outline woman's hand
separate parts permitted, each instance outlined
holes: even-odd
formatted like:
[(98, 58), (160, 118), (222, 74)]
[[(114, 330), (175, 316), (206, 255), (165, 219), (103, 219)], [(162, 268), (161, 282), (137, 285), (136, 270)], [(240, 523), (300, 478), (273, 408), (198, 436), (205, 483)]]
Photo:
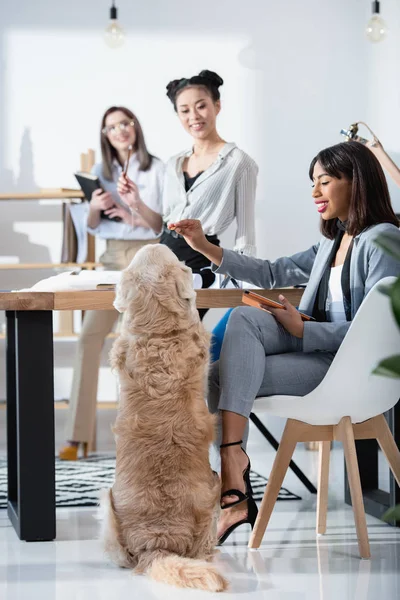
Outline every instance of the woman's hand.
[(279, 298), (285, 309), (268, 307), (268, 310), (285, 329), (292, 335), (298, 338), (303, 338), (304, 330), (304, 323), (299, 313), (293, 305), (282, 295), (280, 295)]
[(202, 254), (218, 267), (221, 263), (223, 258), (223, 249), (215, 245), (208, 241), (203, 231), (201, 223), (199, 220), (191, 219), (186, 219), (175, 223), (168, 224), (168, 228), (175, 231), (179, 234), (183, 236), (187, 243), (196, 251)]
[(118, 179), (117, 188), (119, 194), (123, 202), (134, 212), (133, 221), (131, 219), (131, 225), (134, 226), (146, 227), (156, 232), (161, 232), (163, 223), (161, 214), (153, 210), (141, 199), (138, 188), (135, 183), (122, 173)]
[(143, 218), (139, 215), (135, 213), (132, 213), (131, 217), (132, 217), (131, 223), (133, 228), (134, 227), (140, 227), (148, 229), (152, 229), (151, 228), (144, 218)]
[(114, 201), (111, 192), (105, 192), (100, 189), (96, 189), (93, 193), (91, 199), (90, 206), (95, 209), (100, 211), (101, 210), (105, 210), (110, 208), (114, 205)]
[(176, 223), (171, 223), (168, 225), (168, 229), (175, 230), (178, 234), (182, 235), (188, 244), (196, 251), (203, 253), (203, 251), (209, 243), (203, 231), (201, 223), (199, 220), (191, 219), (186, 219), (180, 221)]
[(132, 214), (122, 207), (117, 205), (115, 205), (110, 208), (104, 211), (105, 214), (111, 218), (118, 218), (120, 221), (132, 226), (134, 226), (132, 223)]
[(123, 172), (118, 179), (117, 190), (123, 202), (129, 206), (133, 210), (140, 212), (143, 202), (140, 196), (138, 188), (134, 182), (126, 175)]

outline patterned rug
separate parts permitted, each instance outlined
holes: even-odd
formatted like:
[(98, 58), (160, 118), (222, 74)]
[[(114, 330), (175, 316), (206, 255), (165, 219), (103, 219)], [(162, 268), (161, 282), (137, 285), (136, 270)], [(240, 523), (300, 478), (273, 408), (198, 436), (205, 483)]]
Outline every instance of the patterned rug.
[[(115, 456), (99, 455), (92, 455), (88, 458), (75, 461), (61, 461), (56, 457), (56, 507), (65, 507), (80, 506), (84, 507), (97, 506), (99, 490), (112, 486), (114, 480), (115, 464)], [(6, 508), (7, 488), (7, 467), (5, 458), (1, 458), (0, 463), (0, 508)], [(251, 481), (255, 500), (261, 500), (268, 480), (257, 472), (251, 471)], [(299, 496), (282, 487), (277, 500), (301, 500)]]

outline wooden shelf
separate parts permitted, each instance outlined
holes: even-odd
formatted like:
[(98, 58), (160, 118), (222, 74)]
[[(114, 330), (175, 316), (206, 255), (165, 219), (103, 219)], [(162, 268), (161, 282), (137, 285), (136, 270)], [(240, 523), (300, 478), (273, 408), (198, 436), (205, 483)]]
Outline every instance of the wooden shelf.
[(41, 269), (55, 269), (64, 268), (62, 269), (81, 268), (91, 270), (103, 266), (101, 263), (89, 262), (85, 262), (83, 263), (0, 263), (0, 270), (18, 270)]
[(79, 199), (83, 199), (85, 194), (80, 190), (73, 190), (69, 191), (55, 191), (51, 192), (41, 191), (30, 193), (0, 193), (0, 201), (27, 200), (58, 200)]

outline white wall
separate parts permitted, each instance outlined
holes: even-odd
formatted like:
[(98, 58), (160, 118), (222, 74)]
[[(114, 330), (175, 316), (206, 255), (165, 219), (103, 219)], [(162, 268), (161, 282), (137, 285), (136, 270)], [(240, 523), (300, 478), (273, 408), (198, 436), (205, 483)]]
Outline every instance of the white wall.
[[(400, 77), (399, 73), (400, 63), (400, 0), (385, 0), (381, 5), (381, 15), (384, 19), (389, 29), (387, 38), (381, 43), (375, 45), (368, 45), (367, 59), (369, 67), (368, 104), (367, 103), (366, 121), (381, 141), (385, 148), (397, 165), (400, 165)], [(389, 187), (396, 212), (400, 214), (400, 188), (393, 183), (391, 179), (388, 179)]]
[[(381, 48), (369, 48), (362, 32), (371, 6), (363, 0), (290, 0), (278, 2), (267, 0), (203, 0), (201, 5), (181, 0), (146, 0), (145, 4), (119, 0), (120, 20), (127, 32), (125, 47), (114, 51), (104, 45), (101, 34), (107, 23), (109, 0), (94, 0), (61, 2), (17, 0), (10, 4), (0, 0), (2, 17), (0, 27), (0, 191), (27, 190), (37, 187), (74, 187), (73, 171), (79, 166), (79, 153), (92, 146), (98, 151), (98, 131), (101, 114), (110, 104), (125, 104), (136, 112), (142, 123), (150, 150), (164, 159), (190, 144), (165, 96), (165, 84), (172, 78), (192, 75), (204, 68), (215, 70), (226, 80), (222, 90), (223, 109), (219, 122), (220, 134), (235, 142), (257, 160), (260, 170), (257, 205), (258, 256), (272, 258), (308, 247), (318, 239), (318, 217), (309, 195), (308, 164), (319, 149), (340, 141), (339, 130), (358, 118), (379, 114), (380, 98), (371, 99), (370, 63), (378, 72)], [(60, 210), (58, 205), (21, 202), (0, 204), (0, 257), (19, 257), (20, 262), (58, 261), (60, 250)], [(56, 397), (68, 397), (74, 343), (56, 344)], [(0, 272), (0, 290), (28, 286), (48, 272)], [(98, 397), (108, 399), (114, 396), (114, 383), (105, 367)], [(222, 238), (225, 245), (233, 243), (233, 229)], [(0, 370), (4, 363), (4, 342), (0, 342)], [(4, 377), (0, 377), (0, 398), (4, 396)], [(209, 325), (217, 317), (208, 315)]]

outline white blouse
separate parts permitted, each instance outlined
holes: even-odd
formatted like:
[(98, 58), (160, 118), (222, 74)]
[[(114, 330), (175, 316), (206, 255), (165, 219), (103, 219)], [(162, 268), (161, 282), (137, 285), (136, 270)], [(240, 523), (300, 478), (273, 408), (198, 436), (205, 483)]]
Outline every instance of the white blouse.
[[(131, 156), (128, 167), (127, 173), (129, 177), (138, 187), (140, 195), (144, 203), (157, 213), (162, 214), (162, 192), (165, 169), (164, 163), (157, 158), (153, 158), (151, 166), (146, 172), (139, 169), (139, 162), (135, 153)], [(101, 218), (99, 225), (95, 229), (87, 228), (90, 233), (105, 239), (132, 240), (144, 240), (155, 239), (159, 237), (160, 233), (144, 227), (133, 227), (128, 224)], [(118, 161), (114, 160), (112, 173), (114, 177), (112, 181), (104, 179), (102, 172), (102, 163), (97, 163), (90, 172), (98, 177), (104, 190), (111, 193), (116, 204), (121, 202), (117, 189), (117, 182), (119, 177), (122, 172), (122, 168)]]
[(190, 189), (186, 192), (182, 166), (184, 159), (192, 154), (193, 150), (189, 150), (171, 158), (167, 164), (164, 183), (163, 202), (163, 208), (164, 222), (169, 223), (188, 218), (200, 220), (204, 231), (206, 235), (221, 235), (236, 218), (237, 226), (234, 250), (247, 255), (255, 255), (256, 251), (254, 210), (258, 167), (255, 161), (233, 143), (227, 143), (221, 150), (216, 161), (197, 178)]
[(346, 321), (346, 317), (343, 299), (343, 295), (341, 283), (341, 279), (343, 267), (344, 264), (331, 268), (328, 291), (328, 295), (327, 299), (326, 308), (331, 322), (337, 322)]

